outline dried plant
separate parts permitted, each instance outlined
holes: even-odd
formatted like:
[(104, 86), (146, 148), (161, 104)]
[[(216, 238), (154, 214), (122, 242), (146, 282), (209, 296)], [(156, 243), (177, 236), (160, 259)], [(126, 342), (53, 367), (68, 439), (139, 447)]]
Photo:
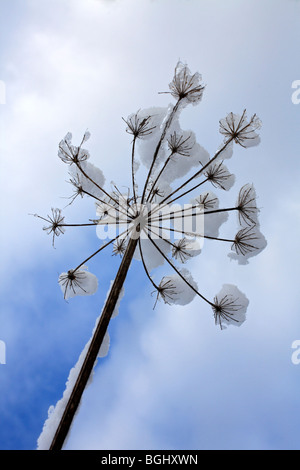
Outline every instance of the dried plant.
[[(241, 116), (231, 113), (219, 121), (223, 142), (211, 158), (207, 151), (196, 142), (195, 133), (181, 129), (178, 120), (181, 111), (189, 104), (195, 105), (200, 102), (205, 88), (198, 73), (192, 74), (186, 64), (178, 62), (168, 91), (177, 102), (165, 108), (153, 108), (139, 111), (124, 119), (126, 130), (132, 137), (131, 148), (131, 167), (132, 191), (124, 195), (114, 183), (110, 190), (105, 189), (105, 179), (102, 171), (89, 162), (89, 152), (83, 148), (91, 134), (86, 131), (79, 146), (73, 146), (70, 131), (60, 143), (58, 154), (61, 160), (69, 166), (70, 182), (75, 189), (70, 204), (79, 196), (92, 198), (96, 206), (96, 218), (80, 224), (67, 224), (59, 209), (52, 209), (52, 216), (47, 218), (35, 215), (49, 224), (43, 228), (55, 238), (64, 233), (67, 227), (95, 226), (100, 239), (104, 227), (114, 228), (116, 235), (72, 269), (60, 275), (59, 282), (65, 299), (79, 295), (95, 294), (98, 286), (97, 277), (87, 271), (86, 263), (108, 246), (113, 245), (112, 254), (122, 256), (121, 264), (111, 288), (82, 366), (53, 438), (50, 449), (61, 448), (104, 339), (107, 335), (107, 328), (119, 298), (128, 270), (133, 258), (140, 260), (156, 294), (155, 307), (159, 299), (168, 304), (184, 305), (198, 296), (211, 307), (216, 324), (222, 329), (229, 325), (240, 325), (244, 322), (248, 299), (234, 286), (226, 284), (214, 298), (210, 299), (200, 291), (190, 272), (180, 266), (201, 253), (203, 240), (211, 240), (228, 243), (231, 249), (229, 256), (241, 263), (247, 263), (249, 257), (261, 251), (267, 243), (259, 230), (256, 196), (252, 184), (241, 187), (236, 204), (231, 207), (219, 207), (219, 198), (209, 190), (195, 195), (195, 191), (205, 184), (212, 184), (215, 188), (228, 191), (234, 183), (234, 178), (222, 161), (231, 157), (234, 143), (245, 148), (259, 143), (258, 130), (261, 124), (255, 114), (248, 121), (245, 109)], [(220, 226), (227, 220), (229, 212), (236, 211), (239, 230), (233, 239), (220, 238), (219, 233)], [(154, 267), (167, 263), (173, 273), (157, 282), (153, 273)], [(173, 203), (193, 193), (193, 199), (179, 208)], [(140, 184), (138, 170), (142, 164), (146, 169), (146, 177)], [(201, 229), (193, 230), (193, 222), (204, 219)], [(182, 182), (176, 185), (177, 179)]]

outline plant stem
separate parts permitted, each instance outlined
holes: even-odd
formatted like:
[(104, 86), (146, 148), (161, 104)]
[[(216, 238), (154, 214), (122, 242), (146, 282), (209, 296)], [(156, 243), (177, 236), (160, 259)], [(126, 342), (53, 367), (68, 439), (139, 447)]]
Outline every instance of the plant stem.
[[(182, 98), (179, 98), (172, 110), (165, 124), (159, 141), (157, 145), (155, 150), (150, 168), (147, 176), (143, 192), (142, 198), (141, 201), (143, 205), (145, 197), (145, 196), (147, 189), (149, 180), (151, 176), (153, 169), (155, 163), (160, 149), (166, 134), (167, 130), (168, 130), (177, 111), (178, 110), (181, 99)], [(148, 201), (150, 197), (153, 189), (153, 185), (149, 192), (148, 197)]]
[(99, 351), (116, 305), (135, 251), (139, 239), (130, 238), (127, 248), (112, 286), (105, 304), (99, 321), (92, 338), (85, 358), (80, 370), (71, 394), (53, 439), (49, 450), (61, 450), (68, 433), (82, 396), (91, 373), (96, 362)]

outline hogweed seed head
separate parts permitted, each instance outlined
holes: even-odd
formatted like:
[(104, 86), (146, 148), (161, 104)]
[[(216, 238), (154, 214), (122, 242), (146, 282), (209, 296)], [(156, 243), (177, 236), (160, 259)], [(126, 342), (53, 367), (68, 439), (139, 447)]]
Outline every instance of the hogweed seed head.
[(240, 224), (244, 223), (249, 226), (250, 225), (255, 225), (257, 221), (257, 217), (259, 210), (256, 203), (256, 193), (253, 185), (247, 184), (240, 189), (238, 198), (237, 205), (239, 220)]
[(141, 138), (150, 135), (155, 128), (157, 126), (152, 126), (151, 123), (151, 116), (149, 116), (142, 118), (138, 117), (138, 112), (128, 117), (127, 121), (123, 118), (122, 118), (127, 125), (126, 132), (133, 135), (135, 139), (136, 138)]
[(218, 163), (214, 163), (208, 167), (208, 170), (204, 172), (204, 174), (208, 181), (210, 181), (213, 186), (217, 188), (220, 188), (224, 190), (228, 190), (232, 185), (234, 181), (234, 177), (233, 176), (223, 164), (223, 162), (216, 162)]
[(201, 83), (202, 78), (199, 73), (191, 74), (190, 69), (186, 65), (179, 61), (176, 66), (173, 79), (169, 86), (171, 91), (171, 95), (178, 100), (184, 100), (188, 103), (197, 104), (201, 101), (203, 95), (204, 87)]
[(174, 297), (177, 293), (176, 287), (175, 286), (170, 279), (166, 280), (167, 279), (163, 278), (160, 283), (159, 286), (156, 286), (156, 291), (157, 295), (154, 307), (154, 309), (156, 305), (158, 300), (162, 299), (166, 304), (170, 304), (174, 298)]
[[(188, 271), (176, 268), (176, 261), (183, 264), (190, 258), (200, 254), (202, 247), (198, 242), (199, 238), (231, 242), (231, 257), (241, 263), (241, 258), (247, 261), (251, 254), (262, 250), (265, 245), (258, 231), (258, 211), (255, 191), (252, 185), (245, 185), (241, 188), (235, 207), (219, 209), (219, 198), (208, 190), (180, 209), (170, 209), (170, 204), (193, 191), (206, 182), (210, 183), (217, 189), (230, 190), (235, 178), (223, 163), (223, 159), (231, 158), (234, 142), (244, 147), (256, 145), (259, 141), (258, 130), (262, 124), (255, 114), (248, 121), (245, 109), (241, 115), (230, 113), (220, 121), (220, 132), (224, 137), (224, 142), (210, 160), (206, 151), (196, 141), (194, 133), (181, 130), (178, 119), (179, 114), (188, 103), (196, 104), (201, 101), (204, 89), (201, 75), (197, 73), (192, 74), (186, 64), (178, 61), (168, 92), (177, 100), (176, 104), (167, 108), (152, 108), (133, 113), (125, 120), (127, 133), (133, 136), (131, 156), (131, 170), (132, 188), (124, 195), (112, 181), (110, 191), (104, 190), (105, 179), (101, 170), (87, 161), (90, 153), (81, 147), (90, 137), (90, 133), (86, 131), (79, 146), (73, 146), (70, 132), (60, 141), (58, 153), (61, 160), (70, 165), (70, 182), (74, 188), (73, 202), (76, 197), (86, 195), (95, 199), (97, 220), (89, 219), (90, 223), (71, 226), (97, 225), (98, 238), (108, 238), (106, 228), (113, 227), (114, 236), (75, 269), (61, 274), (58, 281), (66, 298), (94, 293), (97, 285), (96, 277), (87, 271), (84, 264), (109, 245), (112, 245), (112, 254), (124, 257), (130, 238), (139, 240), (133, 257), (142, 260), (146, 274), (156, 291), (156, 302), (161, 299), (167, 304), (185, 305), (197, 295), (213, 308), (215, 321), (222, 329), (228, 324), (241, 324), (244, 320), (246, 302), (243, 294), (228, 284), (211, 302), (202, 294)], [(241, 227), (233, 240), (218, 238), (218, 230), (228, 217), (228, 212), (236, 209)], [(59, 209), (52, 209), (52, 215), (47, 218), (39, 217), (48, 223), (43, 229), (53, 235), (53, 239), (63, 233), (67, 225)], [(167, 262), (176, 275), (164, 277), (158, 286), (150, 276), (151, 269)], [(139, 196), (140, 183), (135, 179), (141, 164), (145, 166), (148, 174)], [(201, 217), (201, 224), (196, 225), (201, 228), (199, 233), (192, 228), (195, 217)], [(198, 183), (189, 189), (184, 188), (190, 183), (194, 184), (196, 178)], [(194, 174), (189, 174), (193, 167), (197, 167)], [(181, 180), (177, 188), (175, 182)], [(180, 156), (189, 158), (172, 158)], [(181, 182), (188, 173), (187, 179)]]
[(244, 110), (241, 116), (233, 113), (229, 113), (226, 118), (220, 120), (220, 133), (224, 135), (224, 141), (226, 142), (231, 140), (245, 148), (250, 146), (257, 145), (260, 141), (259, 135), (255, 132), (261, 128), (261, 122), (259, 118), (254, 114), (251, 118), (249, 122), (247, 119), (246, 110)]
[(62, 290), (64, 295), (64, 299), (66, 300), (77, 295), (91, 295), (95, 293), (98, 287), (98, 282), (97, 277), (93, 274), (88, 272), (86, 266), (82, 265), (78, 268), (69, 270), (67, 273), (62, 273), (59, 277), (58, 282)]
[(119, 255), (122, 257), (124, 254), (126, 250), (127, 244), (127, 240), (124, 238), (118, 238), (116, 242), (113, 245), (113, 254), (114, 256)]
[(235, 237), (234, 241), (232, 245), (232, 248), (239, 256), (240, 254), (244, 256), (248, 253), (250, 253), (258, 249), (258, 248), (255, 244), (255, 243), (258, 239), (257, 233), (255, 229), (255, 227), (246, 227), (240, 230), (239, 230)]
[(79, 164), (85, 161), (89, 158), (89, 152), (81, 147), (82, 143), (89, 139), (86, 137), (90, 133), (85, 133), (79, 148), (71, 144), (72, 135), (69, 131), (66, 135), (63, 140), (60, 141), (59, 146), (58, 155), (61, 160), (65, 163), (70, 165), (75, 164)]
[(201, 208), (205, 210), (209, 209), (213, 209), (218, 203), (218, 198), (213, 195), (212, 193), (208, 192), (201, 195), (197, 198), (196, 197), (195, 201)]
[(64, 216), (61, 215), (61, 209), (55, 208), (51, 208), (52, 216), (47, 215), (47, 218), (41, 216), (37, 214), (33, 214), (34, 216), (39, 218), (47, 222), (48, 224), (49, 225), (43, 227), (43, 230), (47, 232), (48, 234), (52, 234), (52, 244), (54, 247), (55, 237), (59, 236), (60, 235), (65, 233), (64, 222)]
[(190, 151), (191, 151), (193, 147), (193, 143), (189, 142), (190, 140), (191, 142), (191, 135), (190, 135), (186, 138), (183, 137), (183, 135), (177, 135), (176, 131), (174, 131), (170, 136), (167, 142), (168, 142), (168, 147), (171, 152), (172, 155), (177, 154), (183, 156), (190, 156)]
[(174, 243), (172, 249), (172, 255), (174, 259), (178, 259), (182, 262), (180, 263), (185, 263), (187, 259), (191, 257), (191, 255), (188, 250), (188, 244), (186, 238), (182, 238)]

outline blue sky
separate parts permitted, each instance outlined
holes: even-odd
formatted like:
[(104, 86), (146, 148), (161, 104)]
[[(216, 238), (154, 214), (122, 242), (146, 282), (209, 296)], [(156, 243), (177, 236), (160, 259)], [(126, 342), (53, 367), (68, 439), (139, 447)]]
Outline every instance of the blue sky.
[[(0, 338), (6, 344), (6, 364), (0, 364), (0, 449), (18, 450), (35, 448), (50, 406), (61, 398), (69, 372), (90, 336), (119, 263), (109, 250), (90, 262), (89, 269), (99, 277), (99, 290), (94, 296), (64, 300), (57, 282), (58, 274), (76, 265), (97, 248), (99, 241), (93, 228), (69, 230), (56, 241), (56, 250), (31, 213), (48, 214), (52, 207), (64, 207), (70, 194), (66, 168), (57, 156), (58, 141), (70, 130), (79, 141), (87, 127), (91, 133), (89, 144), (92, 162), (101, 168), (108, 183), (113, 180), (120, 186), (130, 185), (130, 140), (121, 119), (140, 108), (169, 105), (171, 97), (157, 92), (166, 91), (178, 59), (186, 61), (192, 71), (201, 72), (206, 87), (202, 102), (198, 106), (185, 109), (181, 117), (181, 127), (194, 130), (199, 143), (213, 154), (221, 142), (217, 123), (230, 111), (240, 113), (246, 107), (249, 115), (257, 112), (263, 123), (260, 146), (248, 149), (236, 148), (227, 166), (236, 176), (236, 183), (228, 193), (217, 192), (223, 205), (235, 201), (240, 187), (246, 183), (253, 183), (258, 195), (261, 229), (268, 241), (268, 247), (244, 267), (229, 260), (226, 247), (205, 242), (201, 256), (189, 263), (189, 268), (202, 291), (213, 297), (225, 282), (236, 284), (250, 300), (246, 321), (242, 327), (220, 331), (214, 324), (211, 310), (196, 299), (185, 307), (159, 305), (153, 310), (152, 288), (138, 262), (134, 262), (129, 272), (119, 314), (110, 324), (111, 346), (107, 357), (97, 364), (92, 383), (87, 389), (65, 448), (72, 449), (299, 449), (300, 366), (291, 362), (292, 342), (300, 339), (300, 314), (298, 296), (299, 270), (299, 142), (300, 106), (292, 103), (292, 81), (300, 79), (299, 61), (300, 43), (300, 2), (295, 0), (141, 0), (13, 0), (1, 3), (0, 79), (6, 84), (6, 104), (0, 105), (1, 199), (1, 256), (2, 260)], [(69, 221), (81, 222), (95, 216), (94, 204), (83, 198), (68, 208), (65, 215)], [(237, 229), (234, 217), (223, 227), (226, 235)]]

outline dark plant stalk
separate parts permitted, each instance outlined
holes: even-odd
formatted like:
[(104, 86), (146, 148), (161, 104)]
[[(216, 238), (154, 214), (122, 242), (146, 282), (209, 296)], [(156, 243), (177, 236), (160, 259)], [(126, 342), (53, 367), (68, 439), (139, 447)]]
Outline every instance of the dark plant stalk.
[[(193, 206), (186, 209), (184, 209), (172, 212), (172, 213), (173, 214), (168, 217), (161, 217), (157, 216), (156, 218), (151, 219), (151, 222), (164, 221), (168, 220), (167, 221), (176, 219), (180, 219), (186, 217), (195, 217), (199, 215), (201, 215), (205, 216), (205, 215), (232, 211), (239, 210), (239, 207), (225, 208), (210, 210), (204, 210), (204, 211), (201, 209), (197, 206)], [(197, 209), (199, 208), (200, 212), (199, 214), (192, 213), (188, 213), (186, 212), (194, 209)], [(181, 213), (181, 215), (176, 216), (175, 213)]]
[(212, 306), (214, 306), (214, 303), (210, 301), (206, 298), (189, 282), (175, 266), (167, 257), (153, 240), (150, 236), (148, 238), (151, 242), (154, 245), (161, 255), (174, 270), (185, 283), (200, 297), (205, 301)]
[(99, 321), (94, 333), (85, 358), (80, 370), (71, 394), (51, 444), (49, 450), (61, 450), (68, 433), (82, 396), (96, 361), (102, 343), (109, 324), (110, 320), (115, 308), (136, 248), (139, 239), (130, 238), (127, 248), (112, 286), (108, 297), (104, 307)]
[[(145, 196), (148, 185), (148, 183), (152, 173), (154, 165), (158, 156), (158, 154), (164, 139), (167, 131), (168, 130), (177, 111), (178, 110), (181, 99), (182, 98), (179, 98), (172, 110), (169, 117), (166, 122), (159, 141), (155, 150), (152, 161), (146, 180), (143, 192), (142, 198), (141, 201), (143, 205), (145, 197)], [(148, 197), (148, 201), (151, 196), (152, 190), (153, 190), (153, 186), (152, 186), (149, 192)]]
[(199, 176), (212, 162), (216, 160), (219, 155), (223, 152), (233, 139), (233, 137), (230, 137), (225, 143), (216, 153), (213, 158), (212, 158), (198, 171), (188, 179), (180, 186), (167, 196), (161, 203), (163, 203), (184, 187), (195, 178)]
[(105, 190), (94, 181), (82, 168), (78, 162), (75, 162), (75, 163), (77, 167), (86, 178), (91, 182), (102, 192), (111, 200), (115, 202), (117, 205), (118, 206), (120, 205), (118, 201), (114, 198)]
[(173, 151), (168, 157), (159, 173), (156, 178), (152, 186), (151, 190), (152, 194), (150, 198), (150, 192), (148, 199), (150, 204), (155, 196), (154, 190), (156, 186), (159, 179), (164, 171), (170, 160), (173, 155)]
[(135, 149), (136, 137), (135, 135), (133, 140), (132, 147), (132, 159), (131, 163), (132, 179), (132, 186), (134, 202), (136, 203), (136, 194), (135, 177), (134, 161), (135, 159)]

